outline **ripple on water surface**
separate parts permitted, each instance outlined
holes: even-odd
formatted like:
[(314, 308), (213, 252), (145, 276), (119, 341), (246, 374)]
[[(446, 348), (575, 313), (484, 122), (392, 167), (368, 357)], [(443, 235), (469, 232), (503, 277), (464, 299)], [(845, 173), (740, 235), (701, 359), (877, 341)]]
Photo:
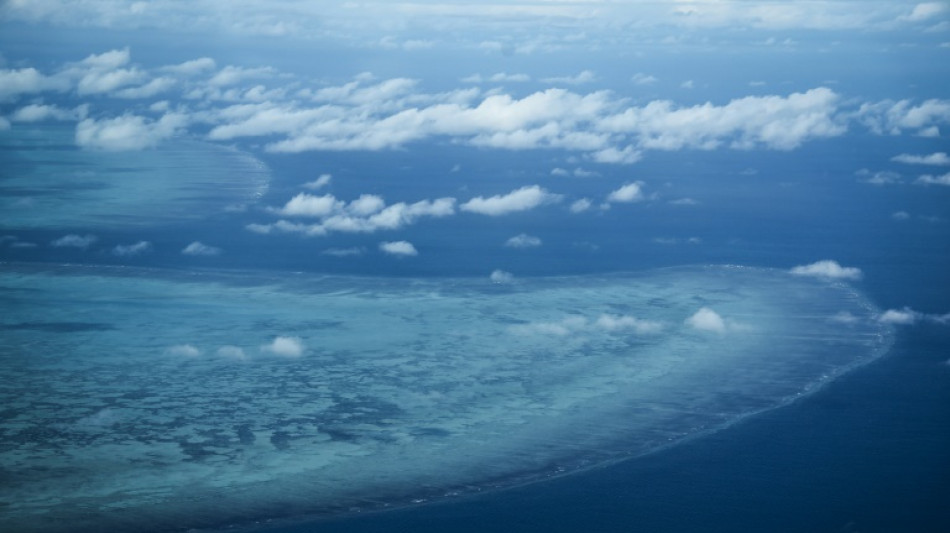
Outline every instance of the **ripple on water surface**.
[(0, 358), (5, 386), (0, 391), (0, 469), (4, 478), (0, 525), (22, 531), (129, 530), (219, 526), (264, 518), (329, 514), (388, 507), (535, 480), (646, 453), (799, 398), (847, 370), (882, 355), (891, 344), (892, 331), (875, 320), (876, 309), (856, 289), (767, 270), (737, 267), (687, 267), (624, 275), (532, 279), (497, 285), (485, 280), (412, 280), (301, 276), (283, 280), (259, 275), (158, 273), (121, 269), (7, 267), (0, 275), (0, 300), (11, 312), (0, 318)]

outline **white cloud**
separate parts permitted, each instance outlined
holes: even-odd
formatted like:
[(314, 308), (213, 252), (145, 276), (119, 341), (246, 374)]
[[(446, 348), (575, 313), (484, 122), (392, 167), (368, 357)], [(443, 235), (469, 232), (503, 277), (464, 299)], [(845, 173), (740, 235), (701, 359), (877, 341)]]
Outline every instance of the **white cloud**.
[(938, 125), (950, 123), (950, 100), (930, 99), (915, 106), (908, 98), (897, 102), (887, 100), (879, 102), (862, 104), (854, 114), (855, 118), (859, 120), (873, 132), (879, 134), (897, 135), (906, 130), (912, 130), (921, 135), (929, 136), (933, 133), (939, 134)]
[(15, 122), (39, 122), (53, 120), (62, 121), (77, 120), (85, 115), (89, 109), (85, 106), (81, 106), (71, 110), (58, 107), (54, 105), (34, 104), (29, 104), (15, 111), (9, 118)]
[(509, 272), (501, 270), (496, 269), (490, 274), (489, 279), (494, 283), (500, 284), (511, 283), (514, 279), (514, 275)]
[(641, 319), (627, 315), (614, 315), (604, 314), (599, 317), (595, 323), (597, 327), (610, 332), (630, 330), (638, 334), (650, 334), (657, 333), (663, 329), (663, 324), (656, 321)]
[(591, 207), (592, 203), (589, 199), (583, 198), (573, 202), (570, 207), (570, 211), (573, 213), (580, 213), (586, 211)]
[(554, 321), (543, 321), (517, 325), (510, 328), (512, 332), (521, 335), (541, 335), (562, 337), (572, 334), (587, 333), (604, 334), (617, 334), (632, 333), (638, 335), (647, 335), (657, 333), (663, 329), (663, 323), (642, 319), (627, 315), (616, 315), (602, 314), (595, 320), (590, 320), (586, 317), (579, 315), (570, 315), (560, 320)]
[(321, 174), (317, 179), (303, 184), (303, 187), (312, 190), (318, 190), (327, 186), (330, 185), (332, 178), (332, 174)]
[(460, 210), (491, 216), (498, 216), (532, 209), (544, 204), (560, 201), (560, 196), (549, 192), (537, 185), (521, 187), (505, 195), (498, 195), (486, 198), (481, 196), (472, 199), (460, 205)]
[(655, 77), (651, 75), (642, 73), (636, 73), (631, 80), (634, 84), (639, 85), (648, 85), (656, 83), (659, 80)]
[(77, 123), (75, 138), (77, 145), (83, 148), (116, 151), (139, 150), (155, 146), (179, 133), (187, 125), (188, 121), (186, 115), (175, 113), (164, 114), (157, 122), (140, 116), (132, 115), (124, 115), (115, 118), (99, 120), (88, 118)]
[(643, 200), (644, 198), (641, 187), (644, 183), (639, 181), (632, 183), (626, 184), (608, 194), (607, 199), (608, 202), (619, 203), (628, 203), (637, 202)]
[(519, 248), (528, 248), (541, 246), (542, 242), (540, 238), (523, 233), (508, 239), (505, 244), (506, 247)]
[(601, 118), (600, 127), (603, 131), (632, 134), (637, 137), (639, 148), (666, 150), (676, 150), (684, 148), (713, 149), (725, 144), (736, 149), (749, 149), (761, 146), (774, 149), (789, 150), (812, 138), (832, 137), (844, 134), (847, 126), (835, 118), (839, 96), (828, 88), (821, 87), (801, 93), (794, 93), (786, 97), (776, 96), (753, 96), (735, 99), (720, 107), (709, 103), (677, 109), (671, 101), (654, 101), (641, 108), (631, 107), (622, 112)]
[(573, 76), (557, 77), (551, 77), (542, 79), (542, 82), (554, 84), (563, 84), (576, 85), (590, 83), (596, 80), (595, 74), (589, 70), (585, 70)]
[(290, 357), (294, 358), (299, 357), (304, 353), (305, 347), (301, 338), (295, 337), (277, 336), (271, 343), (260, 347), (261, 352), (284, 357)]
[(194, 241), (182, 249), (181, 253), (185, 255), (198, 256), (215, 256), (219, 255), (223, 252), (220, 248), (203, 244), (199, 241)]
[(85, 249), (98, 240), (97, 236), (89, 235), (82, 236), (74, 234), (70, 234), (59, 238), (51, 242), (51, 245), (55, 247), (72, 247)]
[(223, 68), (207, 81), (211, 86), (222, 87), (234, 85), (249, 79), (260, 79), (269, 78), (275, 75), (276, 71), (270, 67), (264, 67), (248, 68), (229, 65)]
[(822, 260), (811, 264), (793, 267), (789, 272), (795, 275), (808, 276), (830, 279), (844, 279), (857, 280), (862, 277), (862, 273), (860, 269), (853, 267), (843, 267), (835, 261), (831, 260)]
[(389, 255), (402, 256), (415, 256), (419, 254), (417, 250), (409, 241), (395, 241), (391, 242), (382, 242), (379, 246), (380, 250)]
[(12, 69), (0, 69), (0, 102), (10, 102), (23, 95), (34, 94), (50, 90), (64, 91), (69, 87), (66, 80), (46, 76), (34, 68)]
[(164, 71), (183, 76), (193, 76), (216, 68), (216, 63), (212, 58), (206, 57), (196, 59), (187, 61), (174, 65), (169, 65), (162, 68)]
[(113, 96), (120, 98), (133, 99), (141, 99), (150, 98), (167, 91), (176, 85), (176, 80), (168, 77), (160, 77), (153, 79), (141, 86), (124, 88), (115, 92)]
[(893, 213), (892, 212), (891, 218), (895, 220), (902, 221), (907, 220), (911, 218), (910, 214), (905, 211), (898, 211)]
[(112, 251), (113, 255), (122, 256), (135, 256), (146, 252), (151, 251), (152, 247), (151, 243), (147, 241), (140, 241), (130, 245), (118, 245), (114, 247)]
[(365, 254), (366, 252), (365, 248), (359, 247), (353, 247), (349, 248), (333, 248), (327, 249), (321, 252), (322, 254), (337, 257), (344, 257), (359, 256)]
[(726, 323), (720, 315), (708, 307), (704, 307), (685, 320), (685, 324), (697, 330), (714, 332), (719, 333), (725, 333), (727, 328)]
[(277, 212), (286, 216), (319, 217), (326, 217), (338, 212), (342, 211), (345, 204), (330, 194), (320, 196), (316, 196), (306, 193), (299, 193), (290, 200), (281, 208)]
[(914, 323), (923, 316), (917, 312), (905, 307), (904, 309), (900, 310), (889, 309), (880, 315), (877, 319), (881, 322), (900, 325), (909, 325)]
[(939, 176), (927, 175), (923, 175), (919, 177), (915, 180), (915, 183), (925, 185), (937, 185), (950, 186), (950, 173), (947, 173)]
[(166, 349), (166, 354), (179, 357), (197, 357), (201, 355), (201, 350), (190, 344), (184, 344), (172, 346)]
[(943, 166), (950, 165), (950, 157), (944, 152), (937, 152), (927, 155), (915, 155), (903, 153), (892, 158), (892, 161), (908, 164), (930, 165)]
[(229, 345), (219, 347), (216, 351), (216, 356), (231, 359), (236, 359), (243, 360), (248, 358), (243, 348), (237, 346)]
[(911, 325), (921, 321), (926, 321), (943, 325), (950, 324), (950, 312), (942, 315), (925, 313), (914, 310), (908, 307), (900, 309), (890, 309), (880, 314), (877, 318), (878, 321), (896, 325)]
[(910, 14), (902, 16), (898, 19), (905, 21), (912, 22), (919, 22), (928, 20), (941, 14), (947, 10), (947, 6), (943, 3), (939, 2), (926, 2), (915, 5)]

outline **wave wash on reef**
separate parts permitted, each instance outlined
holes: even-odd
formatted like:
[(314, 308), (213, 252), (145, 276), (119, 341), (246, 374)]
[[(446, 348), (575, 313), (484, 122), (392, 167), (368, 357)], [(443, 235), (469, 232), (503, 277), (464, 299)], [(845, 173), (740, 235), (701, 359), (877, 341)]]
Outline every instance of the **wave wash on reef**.
[(269, 518), (316, 516), (398, 506), (531, 481), (646, 453), (800, 398), (849, 369), (883, 355), (892, 343), (892, 330), (875, 320), (877, 309), (855, 288), (770, 270), (739, 267), (685, 267), (634, 274), (517, 280), (506, 285), (475, 279), (423, 280), (161, 272), (103, 268), (6, 266), (1, 272), (0, 363), (3, 369), (0, 468), (4, 480), (0, 528), (19, 531), (135, 531), (227, 526)]

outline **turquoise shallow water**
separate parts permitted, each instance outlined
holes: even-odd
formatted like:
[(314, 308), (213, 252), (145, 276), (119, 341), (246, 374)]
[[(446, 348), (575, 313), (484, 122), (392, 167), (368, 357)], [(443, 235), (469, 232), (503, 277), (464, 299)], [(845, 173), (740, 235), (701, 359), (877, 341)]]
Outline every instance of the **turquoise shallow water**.
[[(0, 353), (8, 378), (2, 392), (0, 467), (9, 481), (0, 523), (23, 531), (164, 529), (219, 526), (268, 518), (332, 515), (422, 503), (548, 478), (656, 450), (805, 396), (844, 372), (883, 355), (893, 341), (890, 329), (875, 320), (877, 310), (861, 293), (846, 285), (792, 276), (782, 271), (737, 267), (687, 267), (620, 275), (544, 278), (497, 285), (486, 279), (413, 280), (266, 274), (196, 273), (92, 267), (8, 267), (0, 274), (0, 297), (10, 313), (3, 318)], [(722, 320), (702, 330), (691, 320), (703, 308)]]
[(74, 143), (74, 125), (41, 124), (32, 126), (22, 125), (0, 133), (0, 161), (0, 228), (116, 228), (193, 221), (230, 210), (241, 210), (259, 198), (267, 189), (270, 175), (265, 165), (245, 152), (196, 140), (178, 139), (153, 149), (131, 152), (81, 150)]

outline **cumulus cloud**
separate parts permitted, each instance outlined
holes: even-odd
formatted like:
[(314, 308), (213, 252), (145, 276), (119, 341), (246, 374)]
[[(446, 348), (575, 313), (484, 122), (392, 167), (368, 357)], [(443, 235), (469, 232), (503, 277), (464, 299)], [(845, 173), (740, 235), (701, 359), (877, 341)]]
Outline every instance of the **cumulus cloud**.
[(193, 241), (180, 252), (185, 255), (198, 256), (215, 256), (219, 255), (223, 252), (220, 248), (203, 244), (199, 241)]
[(793, 267), (789, 272), (795, 275), (816, 277), (828, 279), (840, 279), (857, 280), (862, 277), (862, 273), (860, 269), (853, 267), (843, 267), (835, 261), (831, 260), (822, 260), (811, 264)]
[(511, 283), (514, 279), (514, 275), (509, 272), (501, 270), (496, 269), (490, 274), (489, 279), (494, 283), (500, 284)]
[(862, 104), (855, 114), (856, 118), (873, 132), (879, 134), (897, 135), (907, 130), (914, 131), (920, 135), (931, 136), (933, 132), (939, 134), (938, 126), (950, 122), (950, 100), (930, 99), (915, 105), (911, 100), (905, 99), (896, 102), (888, 100), (878, 102)]
[(168, 113), (156, 121), (139, 116), (127, 114), (116, 118), (99, 120), (90, 118), (84, 119), (77, 124), (75, 136), (76, 144), (83, 148), (113, 151), (139, 150), (155, 146), (179, 133), (188, 124), (188, 119), (184, 114)]
[(542, 79), (542, 82), (554, 84), (563, 84), (576, 85), (590, 83), (596, 80), (596, 76), (591, 70), (585, 70), (573, 76), (555, 77), (551, 77)]
[(179, 357), (197, 357), (201, 355), (201, 350), (190, 344), (183, 344), (172, 346), (166, 349), (166, 354)]
[(947, 173), (939, 176), (927, 175), (923, 175), (919, 177), (915, 180), (915, 183), (925, 185), (937, 185), (950, 186), (950, 173)]
[(50, 243), (52, 247), (72, 247), (85, 249), (98, 240), (96, 236), (89, 234), (84, 236), (73, 234), (69, 234), (55, 240)]
[(304, 343), (300, 337), (277, 336), (271, 343), (261, 346), (260, 350), (265, 353), (285, 357), (299, 357), (304, 353), (305, 349)]
[(637, 182), (626, 184), (608, 194), (607, 201), (613, 203), (628, 203), (637, 202), (643, 200), (644, 198), (641, 188), (644, 182)]
[(63, 91), (67, 89), (69, 85), (67, 80), (44, 75), (34, 68), (23, 68), (21, 69), (0, 69), (0, 103), (13, 101), (23, 95), (35, 94), (50, 90)]
[(725, 333), (727, 328), (726, 323), (720, 315), (708, 307), (703, 307), (694, 314), (685, 320), (685, 324), (695, 329), (702, 331), (706, 331), (718, 333)]
[(889, 309), (879, 315), (876, 319), (883, 323), (898, 325), (911, 325), (921, 321), (926, 321), (938, 324), (950, 324), (950, 313), (940, 315), (938, 314), (930, 314), (916, 311), (908, 307), (900, 309)]
[(71, 110), (58, 107), (54, 105), (36, 104), (30, 104), (16, 110), (9, 118), (15, 122), (40, 122), (53, 120), (60, 121), (77, 120), (85, 116), (88, 111), (88, 106), (81, 106)]
[(892, 161), (908, 164), (943, 166), (950, 165), (950, 157), (944, 152), (938, 152), (927, 155), (916, 155), (903, 153), (892, 158)]
[(366, 252), (365, 248), (359, 247), (353, 247), (349, 248), (330, 248), (320, 252), (324, 255), (328, 255), (336, 257), (344, 257), (359, 256), (365, 254)]
[(414, 256), (418, 255), (417, 249), (409, 241), (394, 241), (390, 242), (383, 242), (379, 244), (379, 249), (386, 254), (397, 256)]
[(112, 251), (113, 255), (122, 256), (135, 256), (152, 250), (152, 243), (145, 241), (140, 241), (130, 245), (118, 245), (114, 247)]
[(267, 234), (274, 231), (303, 233), (312, 236), (325, 235), (332, 232), (371, 233), (380, 230), (394, 230), (413, 223), (421, 217), (443, 217), (455, 214), (455, 198), (442, 198), (434, 200), (424, 200), (409, 204), (401, 202), (387, 206), (380, 196), (362, 194), (358, 199), (346, 203), (329, 194), (317, 196), (306, 193), (299, 193), (281, 208), (270, 210), (275, 213), (287, 216), (321, 219), (316, 223), (308, 224), (280, 220), (272, 224), (249, 224), (246, 229), (261, 234)]
[(643, 73), (636, 73), (631, 79), (632, 82), (637, 85), (648, 85), (656, 83), (659, 80), (655, 77), (651, 75)]
[(245, 351), (241, 347), (230, 345), (220, 346), (216, 351), (216, 356), (231, 359), (236, 359), (243, 360), (247, 358)]
[(575, 201), (571, 204), (569, 209), (573, 213), (581, 213), (588, 210), (592, 206), (592, 202), (586, 198), (582, 198)]
[(561, 196), (549, 192), (537, 185), (521, 187), (505, 195), (498, 195), (486, 198), (481, 196), (472, 199), (460, 205), (461, 210), (469, 212), (491, 216), (498, 216), (533, 209), (541, 205), (560, 201)]
[(638, 335), (646, 335), (658, 333), (663, 329), (663, 323), (642, 319), (627, 315), (618, 315), (602, 314), (598, 318), (591, 320), (581, 315), (570, 315), (560, 320), (554, 321), (542, 321), (516, 325), (510, 328), (512, 332), (522, 335), (564, 336), (581, 333), (617, 334), (632, 333)]
[(318, 178), (312, 181), (302, 184), (304, 188), (312, 190), (318, 190), (327, 186), (330, 185), (332, 178), (332, 174), (321, 174)]
[(517, 248), (528, 248), (541, 246), (542, 242), (540, 238), (523, 233), (520, 234), (508, 239), (505, 244), (506, 247)]
[(178, 75), (187, 76), (192, 76), (216, 69), (216, 63), (212, 58), (206, 57), (186, 61), (182, 63), (174, 65), (169, 65), (162, 68), (164, 71)]

